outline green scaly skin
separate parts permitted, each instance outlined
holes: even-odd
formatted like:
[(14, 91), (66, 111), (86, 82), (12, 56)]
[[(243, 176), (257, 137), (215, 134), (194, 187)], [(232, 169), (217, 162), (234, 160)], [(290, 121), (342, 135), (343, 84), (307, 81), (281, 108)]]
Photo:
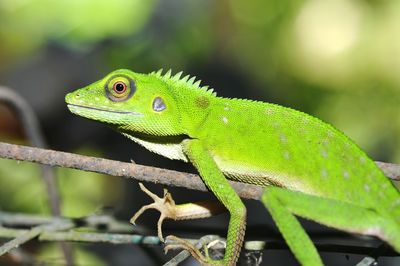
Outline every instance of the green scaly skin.
[(216, 265), (235, 265), (243, 242), (247, 209), (225, 178), (265, 186), (262, 202), (268, 209), (294, 255), (302, 265), (323, 265), (314, 246), (294, 215), (310, 219), (325, 225), (349, 232), (376, 236), (390, 244), (396, 251), (400, 252), (400, 193), (369, 157), (343, 134), (331, 126), (307, 114), (277, 105), (241, 99), (218, 98), (214, 92), (188, 76), (181, 78), (181, 72), (171, 77), (171, 72), (162, 75), (161, 71), (146, 74), (141, 74), (122, 69), (114, 71), (101, 80), (67, 95), (66, 101), (71, 112), (80, 116), (105, 123), (150, 150), (166, 157), (190, 162), (196, 167), (205, 183), (230, 213), (226, 252), (223, 260), (215, 261), (203, 256), (190, 245), (182, 242), (181, 247), (187, 249), (203, 264)]

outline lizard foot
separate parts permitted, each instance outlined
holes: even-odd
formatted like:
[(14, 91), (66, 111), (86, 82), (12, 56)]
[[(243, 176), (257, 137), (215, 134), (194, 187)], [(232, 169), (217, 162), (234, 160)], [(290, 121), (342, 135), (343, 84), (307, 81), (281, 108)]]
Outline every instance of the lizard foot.
[(172, 249), (182, 249), (186, 250), (198, 261), (203, 265), (224, 265), (224, 261), (222, 260), (214, 260), (210, 257), (208, 252), (208, 248), (222, 241), (220, 240), (216, 240), (212, 241), (209, 243), (203, 243), (203, 248), (205, 255), (203, 255), (199, 249), (200, 248), (195, 247), (192, 243), (188, 241), (172, 235), (166, 237), (166, 239), (169, 243), (171, 241), (175, 243), (173, 244), (167, 244), (164, 249), (165, 253)]
[(194, 246), (193, 244), (186, 240), (177, 237), (172, 235), (171, 235), (167, 237), (167, 241), (172, 241), (176, 243), (174, 244), (170, 244), (166, 245), (164, 249), (165, 253), (172, 249), (182, 249), (186, 250), (197, 260), (203, 265), (208, 265), (209, 258), (208, 258), (201, 253), (199, 249)]
[(132, 218), (130, 219), (130, 223), (134, 224), (137, 219), (145, 210), (150, 209), (157, 209), (160, 213), (160, 217), (157, 224), (158, 236), (163, 243), (164, 239), (162, 233), (162, 223), (165, 218), (176, 219), (176, 212), (175, 214), (176, 207), (175, 203), (170, 193), (164, 188), (164, 196), (161, 198), (147, 189), (142, 183), (139, 183), (140, 189), (155, 201), (153, 203), (143, 206), (140, 210), (136, 212)]

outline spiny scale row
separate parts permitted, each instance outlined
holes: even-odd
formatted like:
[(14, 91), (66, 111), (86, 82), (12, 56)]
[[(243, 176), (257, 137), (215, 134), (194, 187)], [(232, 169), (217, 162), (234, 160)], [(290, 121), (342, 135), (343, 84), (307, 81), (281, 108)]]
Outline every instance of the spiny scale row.
[(161, 69), (156, 72), (152, 72), (151, 74), (153, 74), (161, 78), (165, 81), (169, 82), (171, 81), (182, 85), (186, 85), (194, 89), (198, 89), (202, 90), (208, 94), (215, 95), (216, 97), (216, 92), (214, 92), (214, 90), (208, 86), (200, 86), (201, 82), (201, 80), (196, 81), (196, 77), (194, 76), (187, 75), (183, 77), (182, 78), (183, 71), (181, 71), (173, 75), (171, 69), (170, 69), (164, 74), (162, 74), (163, 70), (164, 69)]

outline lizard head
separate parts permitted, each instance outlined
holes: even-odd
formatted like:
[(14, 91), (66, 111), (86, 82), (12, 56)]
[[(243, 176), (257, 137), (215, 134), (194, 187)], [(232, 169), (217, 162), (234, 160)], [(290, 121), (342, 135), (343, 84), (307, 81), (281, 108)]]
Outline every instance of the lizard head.
[(180, 124), (180, 115), (173, 96), (166, 83), (160, 79), (153, 75), (149, 75), (136, 73), (129, 70), (121, 69), (112, 72), (100, 80), (66, 95), (65, 99), (71, 112), (80, 116), (107, 124), (122, 132), (161, 136), (170, 136), (183, 134)]

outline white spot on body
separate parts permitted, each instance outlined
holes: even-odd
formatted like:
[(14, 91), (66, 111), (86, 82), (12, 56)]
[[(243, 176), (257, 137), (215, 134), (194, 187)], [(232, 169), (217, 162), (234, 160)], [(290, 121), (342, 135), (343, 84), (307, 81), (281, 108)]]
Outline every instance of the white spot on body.
[(93, 98), (96, 100), (94, 101), (99, 101), (101, 99), (98, 97)]
[(343, 173), (343, 177), (347, 180), (349, 179), (349, 175), (350, 176), (348, 171), (344, 171)]
[(327, 158), (328, 157), (328, 153), (325, 149), (321, 149), (320, 154), (323, 158)]
[(350, 142), (346, 142), (345, 145), (345, 149), (350, 149), (351, 147)]
[(290, 158), (290, 154), (289, 151), (285, 150), (283, 153), (283, 157), (287, 160), (291, 159)]
[(328, 173), (326, 169), (324, 168), (322, 169), (321, 170), (321, 175), (322, 179), (326, 179), (328, 177)]
[(374, 173), (373, 172), (369, 172), (367, 175), (367, 179), (372, 180), (374, 180), (376, 178)]
[(400, 206), (400, 198), (396, 200), (392, 203), (392, 204), (390, 208), (391, 209), (396, 208), (399, 204)]
[(370, 190), (370, 188), (368, 184), (364, 184), (364, 190), (367, 192), (371, 191)]
[(274, 110), (271, 108), (266, 108), (265, 113), (267, 115), (273, 115), (274, 114)]
[(280, 141), (283, 143), (287, 143), (287, 139), (285, 135), (284, 134), (280, 134)]
[(228, 122), (228, 118), (227, 117), (223, 117), (222, 120), (226, 125)]
[(359, 158), (359, 160), (361, 164), (365, 164), (366, 161), (365, 156), (364, 158), (363, 156)]
[(302, 124), (307, 125), (309, 123), (309, 119), (307, 117), (303, 117), (302, 120)]
[(279, 122), (275, 121), (272, 122), (272, 127), (276, 129), (278, 129), (280, 126)]
[(230, 110), (229, 106), (225, 106), (224, 109), (224, 110), (229, 111)]

